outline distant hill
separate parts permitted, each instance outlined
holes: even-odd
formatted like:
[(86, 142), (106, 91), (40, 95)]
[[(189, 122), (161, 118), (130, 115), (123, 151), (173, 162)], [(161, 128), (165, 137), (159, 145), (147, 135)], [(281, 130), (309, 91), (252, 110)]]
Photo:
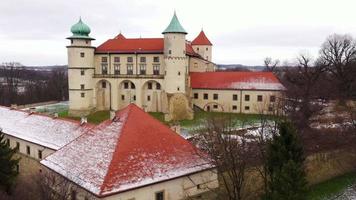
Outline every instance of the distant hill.
[(248, 66), (240, 64), (217, 64), (218, 70), (221, 71), (263, 71), (265, 67), (263, 66)]

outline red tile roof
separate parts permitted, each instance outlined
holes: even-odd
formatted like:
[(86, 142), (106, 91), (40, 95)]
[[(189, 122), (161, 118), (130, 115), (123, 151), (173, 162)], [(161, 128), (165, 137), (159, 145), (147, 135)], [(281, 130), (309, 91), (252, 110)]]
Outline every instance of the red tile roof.
[(234, 89), (257, 90), (285, 90), (284, 86), (280, 83), (276, 76), (271, 72), (195, 72), (191, 73), (190, 72), (191, 86), (194, 89)]
[[(105, 42), (96, 48), (96, 53), (163, 53), (164, 49), (164, 39), (162, 38), (125, 38), (121, 33), (113, 39), (110, 39)], [(193, 49), (191, 45), (192, 44), (187, 43), (186, 46), (186, 54), (190, 56), (200, 57)]]
[(95, 128), (53, 154), (41, 161), (42, 164), (62, 175), (89, 191), (99, 196), (106, 196), (154, 183), (171, 179), (211, 168), (212, 167), (207, 161), (197, 154), (197, 149), (186, 140), (166, 126), (133, 104), (118, 112), (114, 120), (108, 120), (99, 125)]
[(196, 38), (192, 41), (192, 45), (212, 45), (212, 44), (209, 40), (205, 34), (203, 30), (202, 30)]

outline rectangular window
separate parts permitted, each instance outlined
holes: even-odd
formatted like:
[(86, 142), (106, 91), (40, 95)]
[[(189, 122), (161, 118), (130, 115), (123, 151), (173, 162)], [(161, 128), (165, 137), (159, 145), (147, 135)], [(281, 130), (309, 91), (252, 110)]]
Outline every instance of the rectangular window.
[(171, 54), (172, 54), (172, 51), (170, 49), (168, 53)]
[(257, 95), (257, 100), (258, 102), (262, 102), (263, 100), (263, 96), (261, 95)]
[(80, 55), (81, 57), (85, 57), (85, 53), (83, 52), (81, 52)]
[(147, 101), (150, 101), (151, 100), (151, 96), (149, 94), (147, 97)]
[(30, 146), (26, 146), (26, 151), (27, 155), (30, 155)]
[(216, 109), (218, 108), (218, 105), (214, 104), (216, 105), (213, 105), (213, 108)]
[(245, 101), (249, 101), (250, 99), (250, 95), (245, 95)]
[(276, 100), (275, 96), (270, 96), (270, 102), (275, 102)]
[(18, 165), (17, 163), (16, 168), (17, 173), (19, 173), (19, 163)]
[(108, 74), (108, 64), (102, 64), (102, 74), (104, 75)]
[(214, 100), (218, 100), (218, 94), (213, 94), (213, 98)]
[(159, 63), (159, 57), (153, 57), (153, 62), (157, 63), (158, 61)]
[(198, 99), (198, 93), (194, 93), (194, 99)]
[(156, 83), (156, 89), (159, 90), (161, 89), (161, 85), (158, 83)]
[(127, 62), (132, 63), (133, 61), (133, 57), (127, 57)]
[(114, 57), (114, 61), (115, 63), (119, 63), (120, 61), (120, 57)]
[(232, 110), (237, 110), (237, 106), (235, 105), (233, 105), (232, 108)]
[(136, 95), (133, 96), (133, 101), (136, 101)]
[(153, 74), (155, 75), (159, 75), (160, 71), (160, 65), (155, 64), (154, 66), (153, 64)]
[(234, 94), (233, 97), (233, 101), (237, 101), (238, 99), (238, 95)]
[(249, 110), (251, 108), (249, 106), (245, 106), (245, 110)]
[(131, 89), (135, 89), (135, 87), (134, 83), (131, 82)]
[(128, 75), (132, 75), (133, 73), (133, 64), (127, 64), (127, 73)]
[(156, 192), (155, 196), (155, 200), (164, 200), (164, 192), (162, 191), (160, 192)]
[(152, 89), (152, 82), (149, 82), (147, 86), (149, 88), (147, 89)]
[(83, 84), (80, 85), (81, 90), (84, 90), (85, 89), (85, 85)]
[(141, 63), (145, 63), (146, 61), (146, 57), (140, 57), (140, 61)]
[(19, 152), (20, 147), (20, 143), (18, 142), (16, 142), (16, 148)]
[(120, 73), (120, 64), (114, 64), (114, 73), (115, 75), (119, 75)]
[(42, 159), (42, 151), (40, 150), (38, 150), (38, 158), (41, 159)]
[(82, 68), (80, 73), (82, 76), (85, 75), (85, 70), (83, 69)]
[(106, 82), (102, 82), (102, 88), (104, 88), (105, 90), (106, 86)]
[(81, 93), (81, 97), (84, 98), (85, 97), (85, 93)]
[(101, 60), (102, 63), (107, 63), (107, 57), (102, 57)]
[(206, 93), (204, 93), (204, 99), (208, 99), (208, 94)]
[(125, 95), (121, 95), (121, 100), (125, 100)]
[[(140, 73), (141, 75), (145, 75), (146, 73), (146, 64), (140, 64)], [(142, 57), (141, 56), (141, 58), (142, 58)]]
[(124, 89), (128, 89), (129, 87), (129, 82), (124, 82)]

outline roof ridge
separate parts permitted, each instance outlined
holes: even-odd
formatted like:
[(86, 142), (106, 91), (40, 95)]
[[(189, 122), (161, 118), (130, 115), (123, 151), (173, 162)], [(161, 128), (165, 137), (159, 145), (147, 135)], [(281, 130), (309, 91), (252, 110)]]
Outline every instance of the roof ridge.
[(102, 183), (100, 187), (99, 196), (101, 196), (103, 192), (104, 187), (105, 189), (105, 184), (108, 180), (107, 181), (108, 175), (108, 173), (112, 167), (113, 163), (112, 161), (113, 161), (114, 156), (118, 150), (119, 146), (118, 144), (119, 144), (121, 136), (121, 132), (122, 134), (124, 130), (125, 130), (127, 122), (131, 113), (132, 108), (133, 104), (131, 103), (126, 109), (119, 111), (120, 114), (126, 110), (125, 114), (127, 114), (123, 122), (119, 137), (117, 139), (116, 146), (109, 164)]

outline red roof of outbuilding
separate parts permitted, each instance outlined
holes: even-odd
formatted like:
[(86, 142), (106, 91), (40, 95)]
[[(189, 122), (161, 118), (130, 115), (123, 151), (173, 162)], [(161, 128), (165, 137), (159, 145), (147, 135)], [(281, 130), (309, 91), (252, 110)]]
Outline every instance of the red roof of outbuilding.
[(280, 83), (276, 76), (271, 72), (195, 72), (191, 73), (190, 72), (191, 86), (194, 89), (235, 89), (258, 90), (285, 90), (284, 86)]
[(212, 44), (209, 40), (205, 34), (203, 30), (202, 30), (196, 38), (192, 41), (192, 45), (212, 45)]
[[(96, 48), (96, 53), (163, 53), (164, 49), (164, 39), (162, 38), (125, 38), (121, 33), (113, 39), (110, 39), (105, 42)], [(190, 43), (186, 42), (186, 54), (190, 56), (200, 57), (200, 55), (195, 52), (192, 47)]]
[(211, 168), (212, 167), (207, 161), (197, 154), (197, 149), (186, 140), (166, 126), (133, 104), (129, 106), (118, 112), (114, 120), (108, 120), (99, 125), (95, 128), (53, 154), (41, 161), (41, 163), (89, 191), (99, 196), (106, 196), (154, 183), (182, 176)]

